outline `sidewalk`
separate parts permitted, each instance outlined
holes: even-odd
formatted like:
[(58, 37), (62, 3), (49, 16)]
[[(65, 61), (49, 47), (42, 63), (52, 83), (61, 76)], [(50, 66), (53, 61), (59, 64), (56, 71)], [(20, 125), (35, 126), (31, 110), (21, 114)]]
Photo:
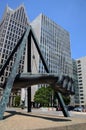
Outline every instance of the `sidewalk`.
[(66, 118), (62, 116), (54, 115), (39, 114), (35, 112), (30, 113), (26, 113), (26, 111), (19, 109), (15, 109), (15, 112), (14, 110), (10, 110), (7, 112), (5, 112), (4, 119), (0, 121), (0, 130), (86, 130), (86, 118), (78, 118), (70, 117)]

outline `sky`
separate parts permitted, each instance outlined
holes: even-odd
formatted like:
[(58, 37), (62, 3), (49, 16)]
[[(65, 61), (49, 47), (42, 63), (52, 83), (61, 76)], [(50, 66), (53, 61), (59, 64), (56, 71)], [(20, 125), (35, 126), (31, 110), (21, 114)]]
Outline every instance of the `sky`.
[(86, 23), (86, 0), (1, 0), (0, 3), (0, 21), (2, 17), (3, 16), (6, 5), (7, 5), (13, 9), (15, 9), (22, 4), (24, 4), (27, 15), (30, 21), (34, 20), (40, 13), (42, 13), (49, 17), (51, 19), (56, 23), (63, 27), (65, 29), (70, 33), (70, 38), (71, 56), (72, 58), (77, 59), (86, 56)]

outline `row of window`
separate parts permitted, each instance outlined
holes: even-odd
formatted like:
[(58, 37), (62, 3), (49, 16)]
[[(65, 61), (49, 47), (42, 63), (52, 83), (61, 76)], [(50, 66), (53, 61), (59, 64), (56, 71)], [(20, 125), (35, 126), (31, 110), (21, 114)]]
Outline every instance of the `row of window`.
[(9, 26), (16, 28), (17, 28), (17, 27), (21, 29), (25, 29), (24, 25), (22, 25), (15, 21), (11, 19), (10, 22)]
[(11, 17), (20, 21), (21, 22), (25, 22), (26, 23), (27, 22), (27, 18), (26, 18), (24, 13), (24, 9), (21, 7), (20, 9), (15, 12), (15, 13), (11, 15)]
[[(27, 26), (27, 19), (24, 12), (23, 8), (21, 9), (20, 9), (15, 12), (13, 12), (13, 14), (9, 12), (9, 14), (8, 12), (5, 18), (4, 17), (3, 23), (1, 27), (3, 28), (1, 29), (2, 31), (0, 36), (2, 37), (1, 40), (1, 42), (0, 42), (3, 46), (4, 43), (3, 50), (3, 52), (1, 62), (1, 68), (2, 66), (6, 61), (9, 55), (12, 51), (14, 47), (17, 43), (18, 40), (23, 33), (26, 27), (24, 26)], [(15, 55), (12, 59), (9, 64), (6, 68), (6, 70), (4, 74), (4, 78), (2, 75), (1, 80), (3, 83), (4, 81), (8, 76), (12, 68), (12, 66), (14, 63), (16, 57), (16, 53)], [(18, 72), (22, 72), (24, 67), (24, 60), (25, 50), (24, 48), (24, 53), (21, 55), (23, 55), (21, 59), (19, 67)], [(4, 42), (5, 34), (6, 36), (5, 44)], [(11, 15), (11, 17), (10, 21), (8, 21), (10, 17)], [(18, 22), (18, 20), (20, 16), (20, 20)], [(2, 51), (1, 47), (0, 50), (1, 51)], [(7, 30), (7, 35), (6, 33)], [(8, 25), (9, 23), (9, 27)], [(8, 31), (7, 29), (8, 27)]]
[(69, 35), (67, 31), (66, 31), (58, 25), (53, 21), (51, 20), (47, 17), (43, 15), (42, 16), (42, 23), (45, 27), (46, 25), (46, 28), (50, 29), (48, 28), (52, 29), (49, 31), (53, 31), (52, 30), (56, 32), (57, 31), (63, 33), (64, 36), (64, 34), (69, 37)]

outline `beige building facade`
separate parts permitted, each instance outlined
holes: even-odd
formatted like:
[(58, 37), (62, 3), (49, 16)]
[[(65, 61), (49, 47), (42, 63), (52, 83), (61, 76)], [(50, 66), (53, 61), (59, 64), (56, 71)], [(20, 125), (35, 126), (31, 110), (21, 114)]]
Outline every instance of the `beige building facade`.
[(86, 108), (86, 56), (81, 58), (80, 58), (76, 60), (77, 65), (77, 69), (78, 81), (79, 97), (79, 105), (81, 106), (85, 106)]

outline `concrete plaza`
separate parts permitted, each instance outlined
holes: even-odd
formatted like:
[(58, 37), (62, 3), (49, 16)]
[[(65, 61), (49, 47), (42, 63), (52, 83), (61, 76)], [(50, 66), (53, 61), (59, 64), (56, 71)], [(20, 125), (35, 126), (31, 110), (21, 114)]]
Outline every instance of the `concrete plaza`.
[(2, 120), (0, 120), (0, 130), (86, 130), (86, 113), (80, 113), (74, 112), (69, 114), (71, 114), (71, 117), (67, 117), (67, 118), (63, 116), (61, 112), (53, 111), (42, 111), (39, 109), (40, 110), (35, 110), (33, 109), (31, 113), (27, 113), (26, 110), (16, 109), (17, 108), (13, 108), (11, 109), (7, 109), (7, 110), (4, 115), (4, 119)]

